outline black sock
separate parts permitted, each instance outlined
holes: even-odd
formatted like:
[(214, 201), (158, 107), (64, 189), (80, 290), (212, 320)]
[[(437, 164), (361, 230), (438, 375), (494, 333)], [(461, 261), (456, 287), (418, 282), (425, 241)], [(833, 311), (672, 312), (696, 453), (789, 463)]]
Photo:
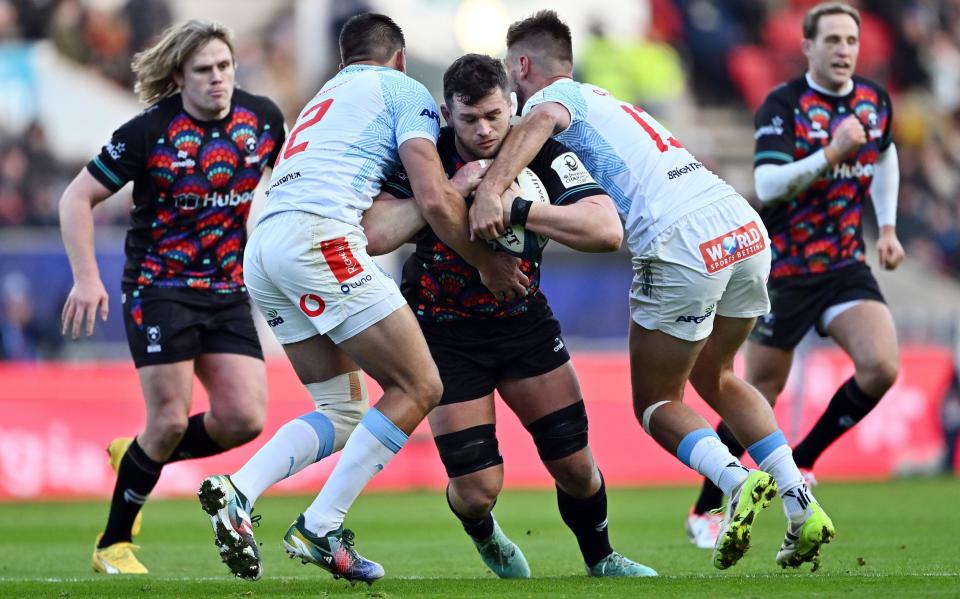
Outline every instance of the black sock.
[(793, 450), (794, 459), (798, 467), (810, 469), (821, 454), (844, 433), (868, 414), (877, 404), (880, 398), (872, 398), (862, 391), (852, 376), (835, 393), (825, 411), (808, 434)]
[[(701, 515), (707, 512), (721, 507), (724, 495), (722, 491), (708, 479), (705, 479), (699, 496), (693, 509), (694, 514)], [(730, 429), (724, 422), (721, 422), (716, 429), (720, 439), (734, 457), (739, 458), (743, 456), (745, 452), (745, 448), (738, 442)]]
[(487, 539), (494, 533), (494, 520), (492, 514), (492, 509), (483, 517), (479, 519), (469, 518), (459, 514), (450, 501), (449, 490), (446, 494), (448, 505), (453, 514), (460, 520), (466, 533), (474, 539), (480, 541)]
[(130, 542), (133, 522), (159, 478), (163, 464), (154, 461), (148, 457), (135, 438), (119, 463), (117, 479), (111, 502), (107, 525), (98, 547), (102, 548), (118, 542)]
[(183, 460), (207, 457), (221, 453), (226, 450), (210, 437), (203, 422), (205, 411), (189, 417), (188, 425), (183, 437), (168, 459), (167, 464)]
[(586, 498), (576, 498), (568, 494), (558, 486), (556, 487), (558, 507), (562, 520), (574, 533), (586, 564), (590, 568), (613, 552), (609, 541), (607, 521), (607, 499), (605, 487), (601, 473), (601, 484), (599, 489), (593, 496)]

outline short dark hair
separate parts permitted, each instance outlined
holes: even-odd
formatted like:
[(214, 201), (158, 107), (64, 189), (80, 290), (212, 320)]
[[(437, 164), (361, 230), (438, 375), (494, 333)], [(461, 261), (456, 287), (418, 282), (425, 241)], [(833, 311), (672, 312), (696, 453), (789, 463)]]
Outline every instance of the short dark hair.
[(386, 62), (396, 51), (405, 48), (405, 42), (402, 30), (390, 17), (382, 14), (366, 12), (356, 15), (347, 20), (340, 31), (339, 44), (342, 64), (347, 65), (360, 61), (371, 60), (379, 62)]
[(443, 95), (448, 107), (452, 106), (453, 100), (457, 99), (467, 105), (472, 105), (489, 94), (496, 88), (505, 93), (508, 89), (508, 81), (506, 72), (501, 61), (487, 55), (473, 54), (466, 54), (452, 63), (445, 72), (443, 78)]
[(572, 37), (570, 29), (558, 16), (554, 10), (542, 10), (525, 19), (514, 23), (507, 30), (507, 48), (522, 42), (532, 42), (535, 46), (545, 49), (554, 59), (573, 63), (572, 44)]
[(845, 14), (851, 17), (855, 22), (859, 30), (860, 27), (860, 15), (857, 9), (847, 4), (839, 2), (822, 2), (809, 10), (805, 15), (802, 24), (802, 30), (804, 39), (813, 40), (817, 37), (819, 20), (822, 16), (837, 14)]

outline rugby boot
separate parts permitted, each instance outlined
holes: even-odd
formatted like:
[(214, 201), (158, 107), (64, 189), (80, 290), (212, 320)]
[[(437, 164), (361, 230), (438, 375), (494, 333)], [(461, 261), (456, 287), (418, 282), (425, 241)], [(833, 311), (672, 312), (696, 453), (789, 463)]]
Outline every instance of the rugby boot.
[(614, 551), (592, 567), (587, 567), (588, 575), (594, 577), (653, 577), (658, 576), (657, 572), (651, 568), (633, 561)]
[(233, 485), (229, 477), (225, 475), (216, 475), (204, 479), (197, 494), (202, 508), (209, 515), (221, 559), (235, 576), (253, 581), (261, 579), (263, 569), (258, 545), (253, 533), (252, 525), (259, 522), (259, 516), (251, 517), (248, 512), (247, 501)]
[(519, 547), (504, 534), (498, 523), (494, 519), (494, 530), (490, 537), (483, 540), (471, 539), (478, 551), (484, 564), (495, 574), (500, 578), (530, 578), (530, 570), (526, 559)]
[(751, 528), (761, 510), (768, 506), (777, 493), (777, 487), (773, 478), (765, 472), (752, 470), (746, 479), (733, 493), (727, 505), (724, 518), (724, 525), (720, 533), (713, 554), (713, 565), (719, 569), (726, 569), (737, 563), (749, 548), (751, 539)]
[(799, 525), (789, 524), (784, 541), (776, 557), (776, 562), (783, 568), (791, 567), (796, 568), (809, 561), (812, 565), (811, 571), (816, 571), (820, 566), (821, 550), (823, 545), (830, 542), (836, 535), (833, 523), (817, 502), (813, 501), (809, 505), (811, 514)]
[[(115, 474), (118, 473), (120, 463), (123, 457), (126, 453), (133, 440), (133, 437), (122, 437), (114, 439), (110, 442), (106, 449), (109, 459), (110, 465)], [(131, 536), (135, 537), (140, 534), (142, 522), (142, 508), (138, 512), (131, 527)]]
[(92, 558), (92, 566), (95, 572), (107, 574), (147, 574), (148, 570), (139, 562), (134, 553), (140, 547), (128, 542), (118, 542), (100, 549), (98, 545), (103, 535), (101, 532), (97, 537)]
[(302, 513), (289, 528), (283, 538), (283, 545), (290, 558), (299, 557), (303, 564), (312, 563), (331, 573), (335, 579), (343, 578), (352, 583), (360, 581), (370, 584), (384, 576), (384, 570), (381, 565), (363, 557), (353, 548), (355, 536), (351, 530), (340, 527), (321, 536), (314, 535), (306, 529)]

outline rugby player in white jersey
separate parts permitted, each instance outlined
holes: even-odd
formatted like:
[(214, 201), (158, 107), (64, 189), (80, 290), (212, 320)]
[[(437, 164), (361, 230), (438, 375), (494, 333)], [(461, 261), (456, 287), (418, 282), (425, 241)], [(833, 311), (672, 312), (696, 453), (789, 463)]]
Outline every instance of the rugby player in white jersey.
[[(631, 291), (630, 355), (634, 410), (645, 431), (692, 469), (706, 476), (731, 497), (724, 526), (712, 556), (715, 567), (723, 569), (735, 564), (749, 547), (751, 525), (779, 488), (788, 520), (787, 535), (775, 561), (781, 565), (795, 567), (806, 561), (819, 565), (821, 545), (835, 536), (833, 524), (808, 491), (769, 405), (760, 393), (733, 374), (733, 358), (758, 317), (770, 308), (765, 285), (770, 266), (769, 240), (759, 216), (736, 191), (704, 167), (667, 130), (639, 108), (616, 99), (605, 90), (572, 80), (572, 42), (569, 28), (551, 11), (542, 11), (509, 27), (505, 62), (524, 112), (479, 186), (470, 213), (471, 233), (485, 239), (495, 238), (504, 228), (500, 194), (551, 135), (577, 153), (618, 207), (633, 258), (634, 280)], [(702, 398), (721, 415), (761, 469), (750, 471), (733, 457), (704, 418), (681, 401), (688, 378)]]
[[(402, 165), (409, 177), (420, 210), (435, 232), (480, 272), (483, 283), (500, 298), (523, 297), (529, 280), (518, 270), (518, 260), (468, 239), (465, 201), (446, 179), (435, 146), (440, 126), (436, 104), (424, 86), (405, 75), (404, 37), (399, 27), (385, 15), (365, 13), (349, 19), (340, 33), (342, 68), (303, 109), (275, 163), (266, 206), (249, 241), (245, 261), (246, 285), (315, 403), (317, 409), (288, 423), (243, 467), (232, 476), (213, 476), (203, 481), (198, 496), (211, 520), (222, 559), (236, 576), (256, 580), (263, 572), (249, 514), (255, 501), (267, 487), (342, 448), (340, 460), (314, 502), (292, 524), (282, 540), (289, 555), (325, 568), (336, 577), (371, 582), (384, 576), (383, 567), (357, 554), (352, 531), (342, 529), (346, 512), (366, 484), (400, 450), (410, 433), (439, 400), (443, 386), (418, 324), (394, 281), (368, 256), (360, 220), (385, 179)], [(371, 375), (385, 392), (375, 407), (368, 409), (361, 369)]]

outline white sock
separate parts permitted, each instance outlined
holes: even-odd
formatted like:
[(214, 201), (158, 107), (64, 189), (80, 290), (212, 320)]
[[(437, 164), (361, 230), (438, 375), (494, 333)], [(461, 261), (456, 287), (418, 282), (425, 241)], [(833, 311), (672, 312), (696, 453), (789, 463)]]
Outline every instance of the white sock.
[(334, 428), (328, 419), (318, 412), (310, 412), (283, 425), (271, 439), (238, 471), (230, 477), (234, 485), (247, 499), (249, 504), (247, 508), (252, 508), (259, 497), (267, 488), (327, 456), (333, 451), (335, 436)]
[(788, 518), (793, 523), (802, 523), (810, 514), (809, 504), (815, 500), (807, 488), (800, 472), (794, 461), (791, 448), (785, 444), (773, 450), (759, 465), (760, 469), (768, 473), (776, 480), (780, 496), (783, 500), (784, 510)]
[(739, 460), (733, 456), (712, 429), (698, 429), (688, 434), (681, 442), (678, 448), (678, 457), (690, 467), (710, 480), (728, 496), (748, 477), (749, 470), (742, 466)]
[(340, 459), (324, 486), (312, 504), (303, 512), (306, 530), (319, 536), (340, 527), (349, 508), (372, 477), (385, 467), (406, 442), (408, 436), (375, 408), (371, 408), (350, 436), (341, 453)]

